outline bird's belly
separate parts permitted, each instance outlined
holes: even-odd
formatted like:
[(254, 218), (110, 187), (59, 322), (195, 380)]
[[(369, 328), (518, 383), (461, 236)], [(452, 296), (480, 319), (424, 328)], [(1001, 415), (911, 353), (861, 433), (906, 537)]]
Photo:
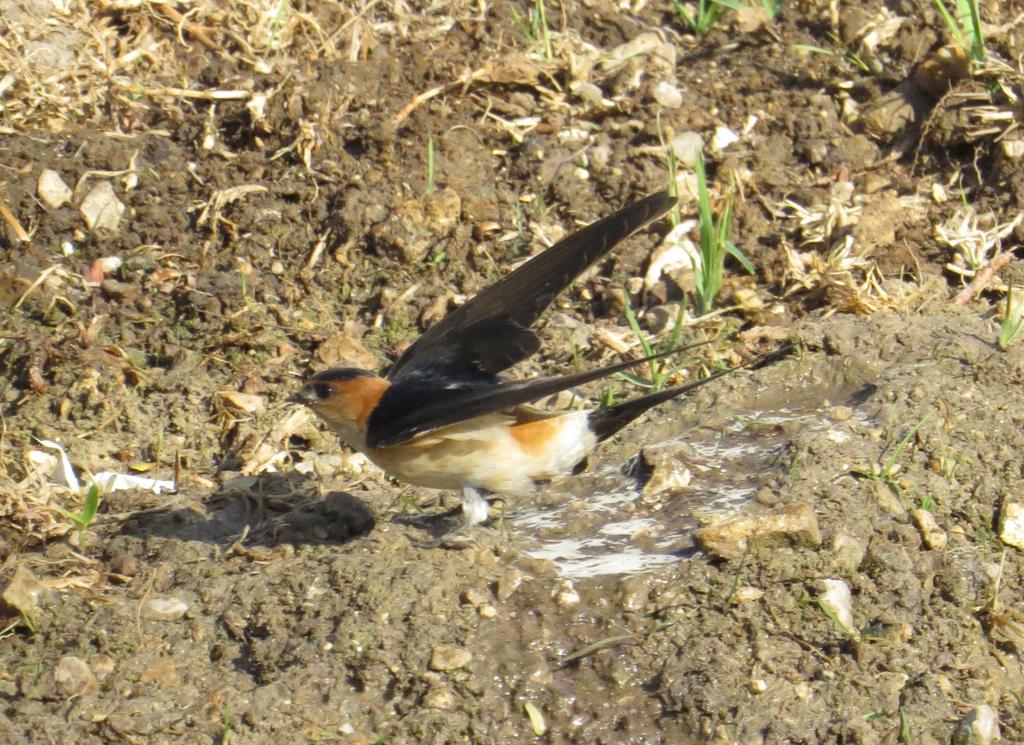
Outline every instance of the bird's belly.
[(464, 426), (447, 437), (443, 430), (398, 446), (367, 451), (369, 458), (392, 476), (415, 485), (441, 489), (477, 488), (500, 494), (521, 495), (533, 493), (536, 482), (567, 474), (596, 445), (596, 439), (586, 426), (585, 412), (575, 412), (563, 416), (518, 426), (530, 427), (529, 431), (518, 431), (504, 423), (469, 432)]

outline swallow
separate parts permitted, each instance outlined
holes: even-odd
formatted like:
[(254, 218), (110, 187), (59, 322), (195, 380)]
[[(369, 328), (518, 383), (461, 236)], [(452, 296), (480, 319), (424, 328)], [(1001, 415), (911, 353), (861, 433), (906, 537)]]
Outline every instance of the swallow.
[(290, 400), (308, 406), (345, 442), (398, 480), (429, 488), (460, 491), (463, 522), (469, 526), (487, 520), (489, 506), (482, 494), (527, 497), (546, 481), (578, 471), (594, 448), (653, 407), (687, 393), (735, 369), (720, 370), (697, 381), (645, 395), (617, 405), (597, 409), (550, 412), (528, 406), (539, 399), (602, 378), (644, 362), (677, 353), (679, 349), (572, 374), (519, 380), (506, 378), (501, 373), (537, 352), (542, 343), (531, 327), (561, 292), (625, 238), (667, 212), (676, 201), (664, 191), (647, 197), (579, 230), (530, 260), (453, 311), (417, 338), (382, 377), (370, 371), (347, 367), (330, 369), (314, 374)]

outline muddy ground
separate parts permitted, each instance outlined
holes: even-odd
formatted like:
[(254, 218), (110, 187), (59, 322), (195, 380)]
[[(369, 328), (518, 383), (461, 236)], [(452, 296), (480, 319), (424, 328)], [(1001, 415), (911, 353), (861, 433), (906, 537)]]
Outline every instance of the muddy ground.
[[(1015, 263), (957, 304), (971, 269), (1020, 244), (1024, 178), (1020, 149), (1020, 3), (982, 3), (992, 63), (971, 72), (954, 52), (939, 52), (949, 36), (932, 2), (789, 3), (775, 20), (729, 13), (702, 38), (691, 34), (668, 3), (548, 2), (549, 56), (533, 3), (257, 3), (233, 6), (100, 3), (62, 13), (35, 4), (1, 1), (13, 78), (0, 86), (0, 197), (6, 211), (0, 256), (0, 576), (6, 585), (0, 646), (0, 739), (5, 743), (915, 743), (982, 742), (993, 714), (1005, 742), (1023, 742), (1024, 557), (1000, 539), (1001, 518), (1022, 496), (1024, 346), (999, 347), (1001, 285), (1019, 274)], [(549, 487), (531, 503), (510, 502), (495, 525), (442, 541), (419, 518), (454, 502), (388, 480), (283, 401), (310, 372), (340, 363), (381, 369), (426, 325), (557, 237), (669, 182), (665, 145), (687, 132), (702, 136), (717, 210), (734, 200), (733, 237), (757, 268), (752, 278), (730, 261), (718, 315), (687, 319), (686, 340), (739, 333), (686, 360), (690, 376), (795, 339), (801, 352), (771, 367), (731, 376), (652, 413), (598, 452), (586, 474)], [(566, 295), (544, 327), (545, 351), (518, 374), (581, 368), (618, 358), (614, 346), (638, 348), (624, 318), (623, 290), (652, 334), (693, 298), (692, 277), (677, 267), (643, 282), (669, 224), (648, 227)], [(737, 515), (768, 516), (790, 505), (809, 505), (820, 533), (752, 543), (729, 560), (699, 548), (693, 528)], [(81, 535), (57, 509), (77, 510), (84, 497), (55, 484), (42, 439), (61, 444), (83, 482), (102, 470), (175, 481), (174, 491), (105, 490), (97, 519)], [(836, 579), (852, 591), (852, 621), (845, 624), (826, 598)], [(680, 163), (681, 218), (695, 215), (690, 166)], [(617, 380), (585, 391), (594, 399), (635, 395), (636, 388)], [(45, 168), (74, 191), (65, 202), (38, 187)], [(81, 208), (98, 183), (101, 187), (88, 220)], [(81, 57), (54, 53), (76, 40)]]

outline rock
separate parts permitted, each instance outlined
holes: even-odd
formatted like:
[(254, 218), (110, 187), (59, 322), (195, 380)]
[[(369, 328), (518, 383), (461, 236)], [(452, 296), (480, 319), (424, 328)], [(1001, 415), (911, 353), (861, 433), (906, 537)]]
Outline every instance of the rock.
[(649, 575), (632, 575), (620, 582), (620, 592), (621, 596), (620, 605), (623, 610), (629, 612), (641, 612), (647, 607), (651, 589)]
[(454, 708), (457, 702), (455, 695), (449, 688), (436, 688), (428, 692), (424, 697), (423, 704), (426, 708), (442, 710), (449, 710)]
[(682, 105), (683, 99), (682, 95), (677, 86), (662, 79), (652, 88), (652, 96), (659, 105), (665, 108), (672, 109), (677, 109)]
[(663, 275), (667, 275), (683, 289), (689, 289), (693, 283), (692, 277), (695, 269), (700, 266), (699, 252), (689, 235), (696, 224), (694, 220), (686, 220), (675, 226), (651, 255), (644, 279), (644, 289), (650, 291)]
[(867, 548), (866, 544), (855, 537), (842, 531), (838, 531), (834, 536), (832, 542), (832, 549), (834, 553), (833, 563), (837, 571), (843, 574), (851, 574), (857, 571), (865, 556)]
[(907, 513), (906, 508), (895, 494), (890, 486), (881, 480), (873, 482), (874, 495), (879, 506), (884, 512), (893, 517), (898, 518), (905, 518)]
[(645, 312), (642, 318), (644, 327), (653, 334), (657, 335), (665, 332), (676, 323), (681, 305), (678, 303), (667, 303), (652, 307)]
[(853, 417), (855, 413), (851, 407), (843, 405), (838, 405), (833, 408), (831, 412), (831, 420), (838, 422), (847, 421)]
[(552, 596), (556, 604), (561, 607), (570, 607), (580, 603), (580, 597), (571, 580), (566, 579), (560, 582), (553, 593)]
[(702, 137), (698, 132), (688, 131), (675, 136), (669, 143), (679, 163), (679, 164), (691, 169), (695, 167), (698, 158), (704, 148), (704, 142)]
[(45, 589), (28, 568), (19, 565), (0, 596), (6, 605), (19, 613), (29, 616), (36, 614), (38, 610), (39, 599)]
[(947, 543), (947, 535), (945, 531), (940, 528), (931, 512), (924, 509), (921, 508), (911, 511), (911, 520), (920, 533), (924, 545), (929, 549), (944, 549)]
[(172, 597), (155, 597), (148, 600), (142, 605), (142, 617), (154, 620), (160, 620), (171, 621), (181, 619), (189, 609), (189, 605), (185, 601)]
[(71, 201), (73, 194), (72, 190), (68, 187), (56, 171), (49, 169), (44, 169), (40, 174), (37, 186), (37, 194), (46, 207), (50, 209), (56, 209)]
[(95, 691), (98, 687), (98, 681), (86, 662), (79, 657), (71, 656), (65, 656), (60, 659), (54, 670), (54, 679), (59, 691), (66, 697), (81, 696)]
[(461, 597), (464, 602), (474, 607), (478, 607), (488, 601), (488, 596), (482, 591), (473, 588), (469, 588), (463, 592)]
[(837, 623), (847, 634), (856, 634), (852, 610), (852, 596), (849, 586), (845, 581), (837, 579), (827, 579), (822, 581), (823, 587), (823, 593), (821, 597), (822, 606), (829, 610)]
[(433, 648), (429, 665), (430, 669), (436, 671), (448, 671), (458, 669), (467, 665), (472, 660), (472, 653), (463, 648), (446, 645), (438, 645)]
[(518, 570), (513, 568), (506, 571), (498, 578), (495, 593), (496, 598), (501, 601), (507, 600), (520, 586), (525, 578), (524, 574)]
[(763, 589), (751, 586), (742, 586), (737, 588), (733, 595), (733, 601), (739, 604), (753, 602), (762, 598), (766, 592)]
[(1000, 526), (1000, 539), (1006, 544), (1024, 551), (1024, 504), (1011, 502), (1007, 502), (1004, 506)]
[(125, 209), (124, 204), (118, 199), (110, 182), (106, 181), (99, 181), (89, 192), (79, 205), (79, 210), (86, 222), (88, 229), (92, 232), (103, 232), (112, 233), (116, 231)]
[(951, 739), (952, 745), (987, 745), (1001, 738), (997, 712), (994, 708), (986, 704), (981, 704), (972, 709), (964, 716)]
[(264, 410), (266, 403), (263, 397), (257, 394), (244, 393), (235, 391), (225, 390), (227, 391), (218, 391), (216, 395), (228, 407), (247, 413), (253, 414), (258, 413)]
[(92, 666), (93, 671), (96, 677), (99, 681), (103, 681), (112, 673), (115, 668), (115, 662), (113, 658), (105, 654), (100, 654), (95, 659)]
[(714, 153), (720, 153), (731, 145), (740, 140), (740, 136), (727, 127), (719, 126), (715, 130), (710, 143), (710, 150)]
[(667, 493), (678, 493), (686, 489), (692, 481), (692, 472), (687, 461), (698, 459), (692, 449), (684, 443), (668, 443), (642, 449), (640, 457), (643, 465), (649, 474), (643, 486), (643, 494), (645, 501), (650, 498)]
[(821, 543), (820, 531), (813, 509), (807, 504), (795, 504), (781, 507), (763, 513), (727, 520), (718, 524), (704, 527), (696, 530), (696, 539), (701, 548), (716, 557), (728, 560), (741, 557), (752, 546), (758, 548), (786, 545), (816, 549)]

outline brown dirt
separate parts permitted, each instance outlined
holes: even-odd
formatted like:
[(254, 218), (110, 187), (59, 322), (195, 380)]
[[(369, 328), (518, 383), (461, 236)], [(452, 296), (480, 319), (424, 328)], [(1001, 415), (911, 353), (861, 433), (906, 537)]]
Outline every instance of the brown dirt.
[[(507, 4), (424, 3), (405, 15), (384, 4), (286, 4), (278, 47), (259, 36), (261, 15), (218, 17), (203, 5), (179, 38), (164, 5), (101, 4), (81, 48), (106, 38), (110, 77), (52, 90), (75, 76), (29, 55), (0, 103), (0, 199), (11, 215), (0, 238), (0, 580), (24, 566), (46, 587), (29, 618), (0, 603), (0, 740), (6, 743), (340, 742), (345, 743), (947, 743), (976, 706), (994, 707), (1006, 742), (1022, 742), (1024, 556), (998, 539), (999, 515), (1020, 496), (1024, 360), (1020, 347), (998, 348), (997, 292), (955, 306), (962, 280), (945, 267), (955, 255), (934, 233), (963, 202), (1002, 225), (1024, 210), (1024, 168), (992, 133), (981, 135), (968, 93), (1010, 107), (992, 79), (962, 82), (939, 102), (904, 83), (945, 33), (931, 1), (887, 3), (903, 23), (870, 55), (856, 44), (883, 4), (841, 9), (832, 43), (828, 7), (793, 2), (773, 24), (745, 31), (731, 15), (700, 40), (685, 31), (667, 3), (648, 3), (635, 15), (600, 1), (547, 3), (556, 59), (546, 61)], [(801, 340), (805, 353), (754, 373), (734, 376), (660, 410), (597, 453), (588, 475), (553, 485), (532, 504), (509, 504), (507, 518), (460, 541), (437, 541), (411, 516), (438, 495), (393, 483), (346, 454), (311, 421), (290, 419), (284, 400), (309, 372), (340, 362), (382, 366), (428, 322), (558, 236), (667, 183), (661, 140), (692, 130), (709, 139), (720, 125), (742, 134), (738, 143), (707, 157), (715, 194), (735, 197), (734, 238), (758, 269), (752, 279), (730, 264), (721, 317), (693, 324), (706, 331), (738, 330), (763, 349), (773, 333)], [(594, 339), (597, 329), (624, 331), (620, 290), (645, 267), (666, 226), (638, 235), (567, 295), (545, 328), (546, 352), (520, 374), (594, 364), (611, 353)], [(760, 546), (724, 562), (695, 549), (692, 527), (734, 510), (756, 514), (778, 504), (811, 504), (823, 535), (821, 547)], [(81, 499), (29, 472), (40, 439), (61, 442), (80, 475), (110, 470), (178, 480), (176, 492), (108, 491), (83, 546), (55, 506), (74, 509)], [(660, 496), (638, 489), (637, 453), (658, 443), (693, 472), (692, 484)], [(76, 205), (95, 184), (107, 179), (127, 209), (115, 230), (89, 230)], [(850, 234), (859, 261), (802, 282), (786, 250), (825, 257)], [(826, 578), (851, 586), (856, 634), (842, 630), (820, 605)], [(39, 8), (0, 1), (23, 44), (44, 44)], [(674, 275), (631, 297), (641, 311), (683, 299), (688, 283)], [(76, 193), (72, 203), (48, 209), (36, 195), (41, 170), (53, 168)], [(83, 692), (57, 680), (62, 658), (80, 657), (98, 679)], [(837, 203), (823, 244), (785, 199), (805, 208)], [(606, 69), (607, 53), (645, 34), (662, 46)], [(948, 543), (928, 549), (908, 512), (926, 507)], [(989, 34), (993, 52), (1018, 60), (1019, 25)], [(175, 621), (150, 618), (151, 601), (174, 597), (189, 606)], [(1019, 3), (982, 3), (993, 28), (1016, 18)], [(662, 109), (653, 96), (658, 80), (677, 86), (681, 105)], [(243, 91), (217, 102), (160, 89)], [(594, 82), (611, 106), (588, 99), (572, 81)], [(122, 56), (147, 39), (155, 52), (131, 64)], [(435, 664), (439, 647), (456, 647), (457, 667)], [(541, 711), (548, 731), (535, 735), (526, 704)], [(835, 55), (799, 53), (793, 43), (832, 48)], [(428, 141), (433, 147), (435, 192), (428, 193)], [(419, 94), (444, 89), (395, 120)], [(877, 68), (863, 72), (839, 44)], [(871, 478), (895, 454), (899, 470)], [(261, 115), (252, 92), (269, 95)]]

